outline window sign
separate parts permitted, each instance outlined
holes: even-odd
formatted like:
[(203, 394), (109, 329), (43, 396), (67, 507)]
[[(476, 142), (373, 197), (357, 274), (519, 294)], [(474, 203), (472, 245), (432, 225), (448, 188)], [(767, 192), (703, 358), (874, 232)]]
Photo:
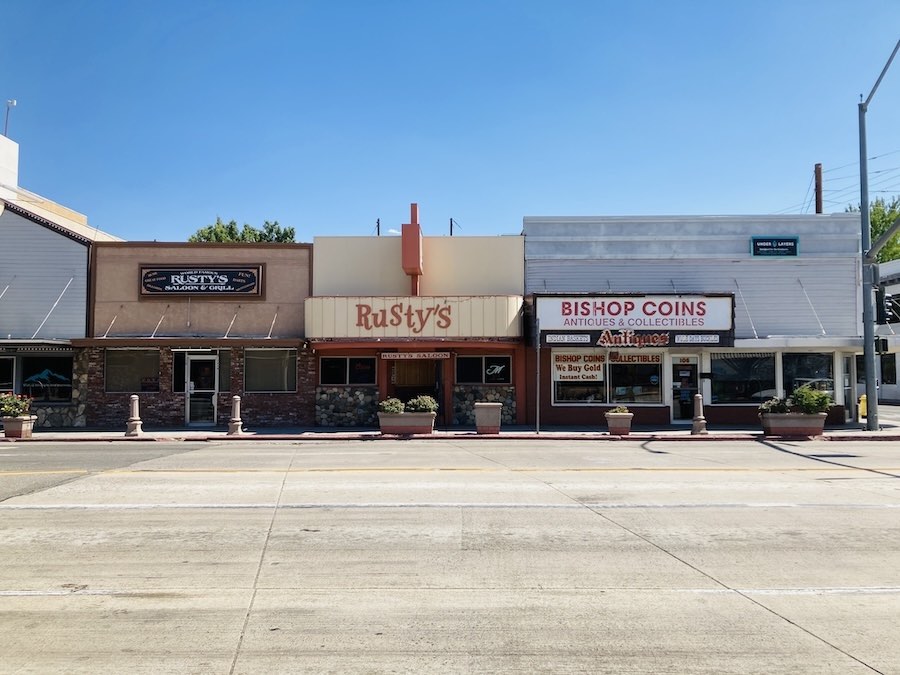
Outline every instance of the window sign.
[(554, 349), (552, 353), (552, 364), (553, 380), (557, 382), (576, 382), (580, 381), (603, 382), (606, 359), (606, 353), (596, 350), (560, 350)]

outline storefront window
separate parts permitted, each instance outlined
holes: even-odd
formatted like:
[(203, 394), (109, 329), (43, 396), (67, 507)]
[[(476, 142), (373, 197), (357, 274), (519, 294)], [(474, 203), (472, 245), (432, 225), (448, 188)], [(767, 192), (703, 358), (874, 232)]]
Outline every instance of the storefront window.
[(711, 353), (711, 371), (712, 403), (720, 404), (737, 403), (758, 403), (776, 397), (775, 358), (774, 353), (734, 352), (736, 353)]
[(159, 350), (106, 350), (106, 357), (105, 376), (106, 380), (105, 391), (110, 392), (159, 392)]
[(11, 357), (0, 358), (0, 392), (5, 391), (14, 391), (14, 365), (15, 359)]
[(376, 359), (372, 357), (321, 357), (320, 362), (320, 384), (341, 386), (352, 385), (374, 385), (376, 381)]
[(460, 384), (511, 384), (511, 356), (458, 356), (456, 360), (456, 382)]
[(553, 385), (553, 403), (557, 405), (593, 405), (606, 403), (607, 397), (605, 374), (607, 354), (605, 350), (595, 349), (553, 349), (551, 353), (551, 366)]
[(662, 401), (661, 375), (661, 363), (643, 364), (625, 364), (609, 363), (609, 373), (610, 403), (658, 403)]
[(897, 385), (896, 364), (896, 354), (890, 353), (880, 355), (881, 365), (881, 383), (887, 385)]
[(835, 393), (833, 375), (833, 353), (785, 353), (782, 358), (782, 364), (784, 388), (788, 394), (801, 386), (808, 385), (816, 389), (828, 392), (833, 398)]
[(297, 351), (292, 349), (246, 349), (244, 353), (245, 369), (245, 392), (291, 392), (296, 391), (297, 359)]
[(32, 397), (36, 402), (65, 403), (71, 401), (72, 391), (73, 358), (69, 356), (64, 357), (56, 356), (24, 356), (22, 360), (22, 393)]

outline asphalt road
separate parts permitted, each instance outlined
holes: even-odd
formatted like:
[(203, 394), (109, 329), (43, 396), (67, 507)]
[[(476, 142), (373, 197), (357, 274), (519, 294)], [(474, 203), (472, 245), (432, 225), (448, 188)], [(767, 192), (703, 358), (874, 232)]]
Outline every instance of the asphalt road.
[(447, 441), (184, 443), (8, 444), (0, 454), (0, 673), (811, 673), (900, 673), (900, 450), (894, 443), (774, 442)]

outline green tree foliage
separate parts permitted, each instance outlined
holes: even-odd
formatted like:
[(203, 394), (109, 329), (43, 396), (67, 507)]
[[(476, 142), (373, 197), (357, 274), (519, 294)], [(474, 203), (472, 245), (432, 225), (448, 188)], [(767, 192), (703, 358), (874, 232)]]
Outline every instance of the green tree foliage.
[[(874, 244), (894, 222), (900, 215), (900, 196), (895, 196), (890, 201), (878, 196), (870, 205), (871, 242)], [(876, 260), (881, 263), (891, 260), (900, 259), (900, 233), (891, 238), (888, 242), (879, 252)], [(860, 208), (851, 206), (846, 209), (847, 212), (858, 212)]]
[(282, 228), (277, 221), (271, 222), (265, 221), (262, 230), (244, 223), (241, 229), (233, 219), (226, 224), (217, 216), (216, 223), (202, 228), (188, 238), (188, 242), (235, 242), (270, 243), (295, 242), (295, 230), (291, 227)]

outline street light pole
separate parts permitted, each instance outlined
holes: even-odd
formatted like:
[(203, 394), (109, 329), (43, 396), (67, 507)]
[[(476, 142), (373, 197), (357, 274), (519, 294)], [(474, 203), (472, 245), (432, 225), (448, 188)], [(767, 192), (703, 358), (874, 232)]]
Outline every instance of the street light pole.
[(866, 129), (866, 111), (877, 89), (900, 48), (899, 39), (891, 55), (867, 98), (859, 103), (860, 196), (862, 272), (862, 288), (864, 355), (867, 407), (867, 430), (872, 431), (878, 430), (878, 392), (876, 378), (875, 339), (875, 290), (879, 282), (877, 267), (874, 256), (870, 254), (871, 239), (868, 184)]

